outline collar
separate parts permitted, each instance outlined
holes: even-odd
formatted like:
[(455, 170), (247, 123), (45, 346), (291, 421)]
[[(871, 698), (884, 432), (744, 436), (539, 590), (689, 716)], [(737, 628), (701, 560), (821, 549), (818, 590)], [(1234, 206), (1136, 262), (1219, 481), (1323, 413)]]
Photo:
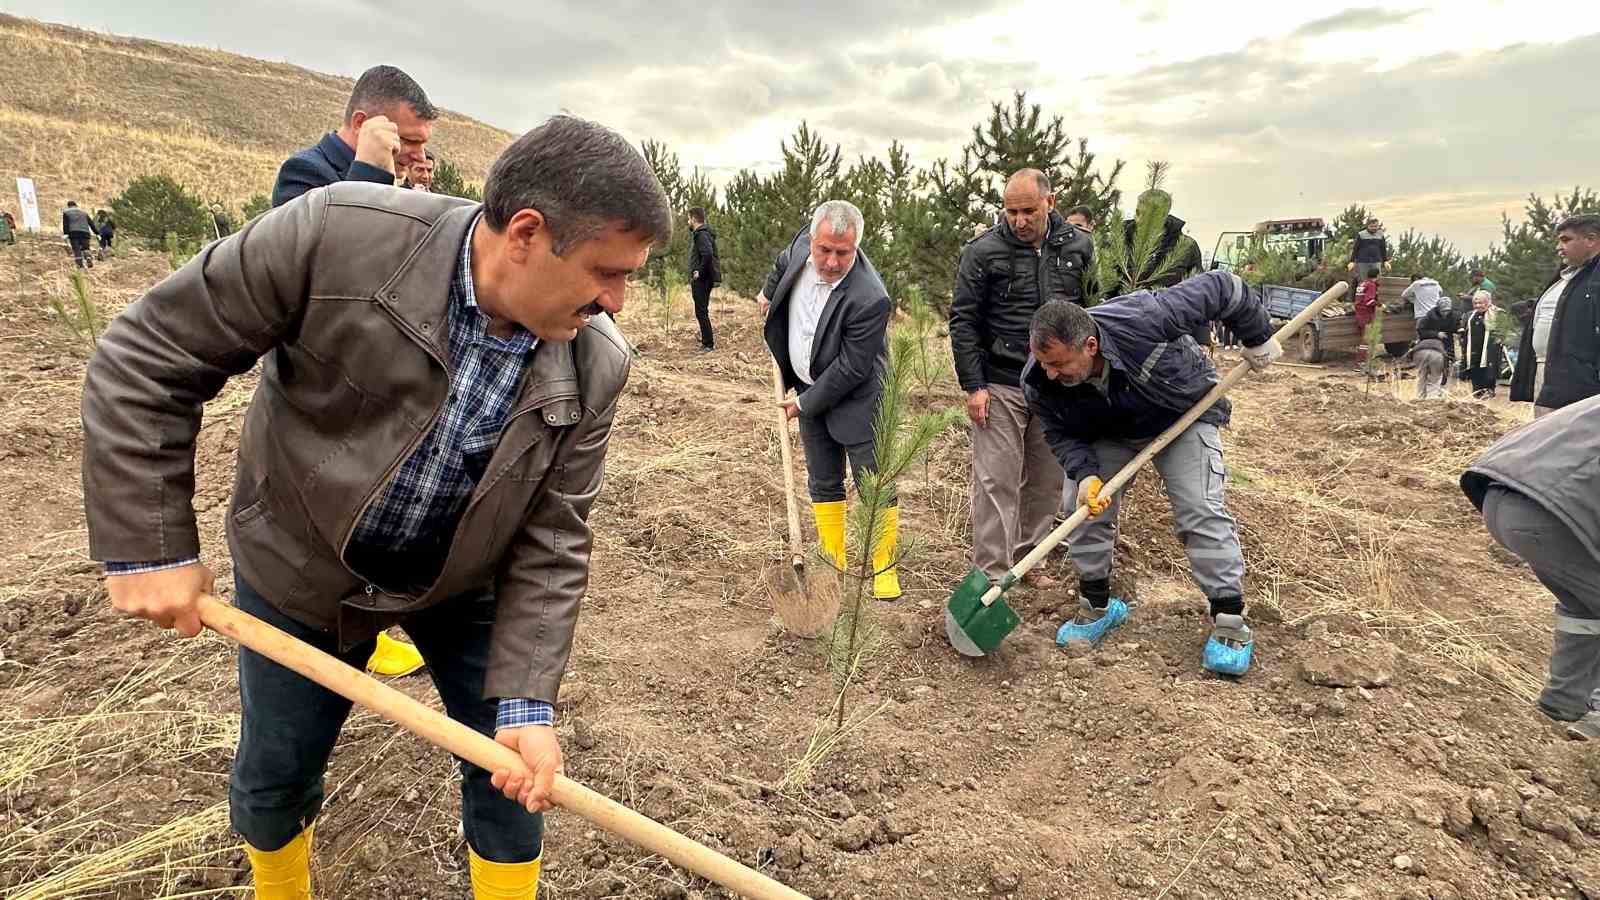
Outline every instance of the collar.
[(343, 141), (336, 131), (330, 131), (323, 137), (318, 146), (323, 155), (329, 159), (336, 169), (342, 173), (347, 173), (355, 160), (355, 150)]
[(1101, 373), (1097, 376), (1092, 375), (1084, 382), (1096, 388), (1103, 394), (1109, 394), (1109, 383), (1113, 367), (1110, 360), (1102, 354), (1100, 357), (1102, 362)]
[(454, 287), (462, 306), (471, 311), (481, 320), (485, 333), (482, 337), (495, 347), (506, 350), (526, 352), (534, 347), (538, 341), (520, 324), (512, 322), (512, 334), (503, 338), (487, 334), (488, 327), (493, 320), (489, 315), (481, 310), (476, 302), (475, 285), (472, 277), (471, 256), (472, 238), (477, 226), (483, 217), (479, 212), (468, 226), (461, 244)]

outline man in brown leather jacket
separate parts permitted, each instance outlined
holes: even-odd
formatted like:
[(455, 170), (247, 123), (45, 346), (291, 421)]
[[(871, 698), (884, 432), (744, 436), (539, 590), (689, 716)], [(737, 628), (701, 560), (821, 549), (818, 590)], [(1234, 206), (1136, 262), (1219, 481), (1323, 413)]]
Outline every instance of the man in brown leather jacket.
[[(85, 493), (92, 556), (105, 563), (113, 606), (191, 636), (200, 631), (196, 598), (212, 589), (193, 513), (194, 445), (203, 403), (265, 356), (264, 372), (244, 421), (228, 532), (238, 606), (356, 666), (367, 658), (379, 630), (398, 622), (417, 643), (450, 715), (520, 752), (525, 769), (492, 773), (463, 762), (463, 822), (476, 897), (535, 897), (545, 809), (562, 762), (552, 715), (587, 577), (592, 536), (585, 519), (598, 490), (617, 399), (631, 358), (609, 316), (622, 309), (625, 279), (670, 232), (672, 214), (647, 162), (619, 135), (593, 123), (562, 115), (512, 143), (487, 175), (484, 204), (354, 182), (312, 190), (206, 250), (127, 309), (107, 330), (89, 367), (83, 404)], [(260, 899), (309, 898), (310, 828), (323, 800), (322, 775), (350, 703), (248, 649), (239, 658), (242, 724), (230, 787), (231, 822), (246, 840)]]

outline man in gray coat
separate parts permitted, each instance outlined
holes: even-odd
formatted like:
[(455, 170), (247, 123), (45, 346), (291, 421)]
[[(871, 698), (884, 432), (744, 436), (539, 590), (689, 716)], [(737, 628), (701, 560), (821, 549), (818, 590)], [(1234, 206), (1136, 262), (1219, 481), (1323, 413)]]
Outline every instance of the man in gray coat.
[(1485, 525), (1495, 540), (1527, 562), (1540, 582), (1554, 595), (1554, 638), (1547, 683), (1537, 705), (1551, 719), (1568, 722), (1567, 735), (1580, 740), (1600, 738), (1600, 493), (1595, 490), (1596, 473), (1600, 471), (1600, 397), (1592, 397), (1547, 415), (1507, 435), (1483, 453), (1461, 477), (1461, 487), (1483, 514)]
[[(798, 418), (818, 539), (825, 555), (839, 568), (845, 566), (845, 466), (847, 461), (858, 484), (862, 472), (876, 469), (874, 422), (881, 393), (887, 328), (892, 306), (882, 281), (858, 245), (865, 226), (862, 212), (849, 202), (831, 199), (815, 209), (810, 223), (777, 258), (758, 300), (765, 317), (764, 338), (781, 372), (785, 388), (796, 390), (796, 397), (784, 403), (790, 419)], [(892, 601), (902, 594), (893, 563), (897, 539), (898, 508), (892, 505), (884, 519), (884, 529), (872, 548), (875, 598)]]

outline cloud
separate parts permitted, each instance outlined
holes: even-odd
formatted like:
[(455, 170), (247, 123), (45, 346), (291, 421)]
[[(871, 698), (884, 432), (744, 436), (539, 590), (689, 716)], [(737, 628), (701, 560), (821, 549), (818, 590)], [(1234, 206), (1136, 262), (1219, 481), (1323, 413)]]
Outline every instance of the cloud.
[(1359, 7), (1346, 10), (1309, 22), (1294, 30), (1293, 35), (1299, 37), (1318, 37), (1340, 32), (1361, 31), (1370, 31), (1408, 22), (1422, 14), (1423, 10), (1393, 11), (1380, 7)]
[(829, 132), (844, 132), (862, 137), (878, 152), (887, 147), (891, 141), (898, 140), (902, 142), (921, 141), (927, 142), (958, 141), (967, 135), (968, 128), (943, 122), (932, 122), (910, 115), (863, 108), (855, 108), (840, 111), (818, 122), (826, 137)]
[(557, 0), (535, 5), (463, 0), (442, 14), (436, 0), (358, 0), (357, 4), (283, 0), (276, 6), (185, 0), (12, 0), (7, 9), (53, 21), (223, 49), (351, 76), (377, 61), (398, 64), (418, 79), (436, 102), (517, 133), (560, 109), (600, 119), (635, 139), (664, 140), (688, 166), (724, 176), (746, 166), (763, 171), (774, 165), (779, 143), (803, 120), (850, 153), (881, 153), (891, 140), (902, 141), (920, 164), (958, 154), (972, 127), (1019, 88), (1088, 142), (1105, 169), (1118, 157), (1128, 160), (1123, 188), (1136, 188), (1144, 161), (1165, 158), (1175, 165), (1169, 184), (1197, 234), (1284, 215), (1327, 214), (1354, 200), (1392, 205), (1425, 226), (1469, 215), (1442, 197), (1470, 195), (1472, 209), (1583, 180), (1593, 169), (1599, 94), (1579, 88), (1600, 80), (1600, 36), (1575, 37), (1563, 43), (1510, 43), (1543, 34), (1523, 24), (1547, 17), (1533, 0), (1513, 14), (1490, 2), (1391, 11), (1369, 1), (1301, 23), (1293, 10), (1229, 18), (1190, 5), (1153, 0), (1081, 10), (1076, 35), (1116, 34), (1116, 45), (1088, 38), (1065, 57), (1051, 43), (1037, 44), (1038, 0), (829, 0), (798, 6), (788, 0), (725, 4), (623, 0), (604, 6)]
[(1415, 59), (1387, 72), (1353, 74), (1343, 69), (1307, 67), (1295, 43), (1260, 41), (1244, 49), (1151, 69), (1106, 86), (1107, 128), (1151, 158), (1167, 158), (1175, 164), (1171, 185), (1181, 210), (1210, 210), (1193, 219), (1221, 229), (1287, 215), (1326, 215), (1350, 202), (1367, 202), (1394, 224), (1422, 224), (1478, 251), (1497, 235), (1500, 210), (1519, 211), (1519, 197), (1580, 179), (1593, 170), (1596, 140), (1584, 124), (1600, 116), (1600, 95), (1558, 90), (1561, 84), (1588, 84), (1600, 79), (1600, 34), (1553, 44), (1519, 44), (1480, 54), (1445, 53)]
[(960, 83), (948, 75), (939, 63), (930, 61), (918, 68), (907, 77), (898, 89), (890, 94), (890, 99), (906, 104), (939, 103), (947, 102), (958, 97), (961, 91)]

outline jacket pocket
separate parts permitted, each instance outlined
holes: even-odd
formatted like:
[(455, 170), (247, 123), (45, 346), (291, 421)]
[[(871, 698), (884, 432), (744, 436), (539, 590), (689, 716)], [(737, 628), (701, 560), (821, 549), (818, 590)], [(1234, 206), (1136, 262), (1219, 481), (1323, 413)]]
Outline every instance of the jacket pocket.
[(1029, 351), (1026, 342), (1002, 337), (996, 337), (990, 342), (989, 353), (991, 359), (1004, 364), (1010, 368), (1020, 369), (1026, 362)]

